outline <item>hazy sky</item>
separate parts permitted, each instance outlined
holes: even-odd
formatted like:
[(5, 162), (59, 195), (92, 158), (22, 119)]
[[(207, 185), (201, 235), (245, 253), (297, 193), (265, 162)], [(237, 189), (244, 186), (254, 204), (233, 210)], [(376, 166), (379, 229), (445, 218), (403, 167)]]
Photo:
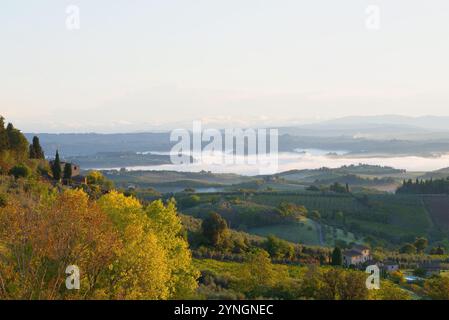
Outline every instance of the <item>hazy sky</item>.
[[(271, 124), (330, 118), (351, 115), (396, 114), (411, 115), (449, 115), (449, 0), (315, 0), (311, 1), (289, 0), (75, 0), (71, 1), (51, 0), (2, 0), (0, 14), (0, 113), (25, 131), (49, 132), (96, 131), (133, 131), (181, 124), (196, 119), (211, 123)], [(69, 31), (66, 26), (66, 7), (74, 4), (80, 8), (80, 29)], [(380, 9), (379, 29), (374, 28), (376, 18), (374, 5)]]

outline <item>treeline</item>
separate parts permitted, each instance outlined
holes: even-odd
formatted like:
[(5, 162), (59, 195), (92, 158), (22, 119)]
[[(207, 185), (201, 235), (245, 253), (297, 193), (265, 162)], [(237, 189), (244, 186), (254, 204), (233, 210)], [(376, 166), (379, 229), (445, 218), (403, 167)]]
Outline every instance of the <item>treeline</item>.
[(327, 184), (332, 181), (334, 181), (341, 184), (358, 185), (374, 186), (394, 183), (395, 182), (394, 178), (390, 177), (384, 177), (380, 178), (376, 177), (372, 178), (364, 178), (360, 176), (353, 174), (348, 174), (338, 178), (324, 179), (319, 179), (314, 182), (315, 185), (320, 185)]
[(416, 179), (416, 181), (412, 181), (411, 179), (407, 181), (404, 180), (402, 186), (399, 187), (396, 192), (398, 194), (449, 194), (449, 178), (444, 179), (440, 179), (434, 180), (433, 179), (427, 180), (422, 180)]
[(335, 182), (329, 186), (320, 186), (316, 185), (319, 184), (323, 182), (323, 181), (316, 180), (314, 185), (309, 186), (306, 190), (308, 191), (317, 192), (323, 192), (330, 191), (336, 193), (343, 194), (347, 194), (351, 193), (351, 191), (348, 183), (343, 184), (345, 185), (338, 183), (340, 182)]

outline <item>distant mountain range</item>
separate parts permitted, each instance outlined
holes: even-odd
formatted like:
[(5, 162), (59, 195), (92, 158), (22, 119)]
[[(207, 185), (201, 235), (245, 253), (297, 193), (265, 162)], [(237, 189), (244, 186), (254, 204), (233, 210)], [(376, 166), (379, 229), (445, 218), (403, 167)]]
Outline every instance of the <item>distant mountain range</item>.
[(345, 117), (322, 122), (322, 124), (331, 126), (346, 125), (362, 125), (366, 124), (387, 125), (392, 125), (408, 127), (414, 127), (433, 131), (449, 131), (449, 117), (430, 116), (412, 117), (396, 115), (383, 115), (381, 116), (357, 116)]
[[(363, 117), (348, 117), (291, 127), (284, 127), (280, 128), (279, 150), (286, 152), (298, 149), (344, 150), (349, 153), (369, 156), (376, 154), (384, 156), (393, 155), (415, 155), (432, 156), (444, 153), (449, 153), (449, 117), (424, 116), (415, 118), (411, 117), (391, 115)], [(120, 152), (170, 151), (174, 143), (170, 141), (170, 132), (150, 132), (148, 133), (101, 134), (92, 133), (82, 134), (38, 134), (46, 154), (52, 156), (58, 148), (64, 157), (83, 156), (94, 156), (98, 153)], [(31, 141), (34, 134), (30, 133), (25, 136)]]
[(357, 137), (363, 137), (377, 139), (388, 139), (395, 138), (419, 140), (423, 138), (440, 138), (444, 137), (449, 138), (449, 117), (426, 116), (420, 117), (412, 117), (393, 115), (386, 115), (382, 116), (354, 116), (341, 118), (293, 127), (287, 127), (281, 128), (281, 133), (285, 133), (294, 135), (317, 136), (347, 135)]

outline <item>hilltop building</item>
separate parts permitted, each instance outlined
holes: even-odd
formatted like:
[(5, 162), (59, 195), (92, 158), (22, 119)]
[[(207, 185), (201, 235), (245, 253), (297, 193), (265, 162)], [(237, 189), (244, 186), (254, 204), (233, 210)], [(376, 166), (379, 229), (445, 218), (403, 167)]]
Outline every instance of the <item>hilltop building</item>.
[[(80, 175), (81, 173), (80, 167), (77, 165), (72, 163), (68, 163), (71, 165), (72, 171), (72, 177), (75, 177)], [(61, 172), (64, 172), (64, 169), (67, 162), (60, 162), (61, 170)], [(53, 160), (51, 161), (50, 162), (50, 166), (53, 166), (54, 160)]]
[[(79, 165), (73, 163), (65, 162), (61, 162), (60, 164), (61, 168), (61, 172), (64, 172), (65, 165), (67, 164), (71, 165), (72, 173), (72, 177), (70, 181), (70, 184), (76, 185), (87, 184), (87, 179), (85, 176), (81, 175), (81, 169)], [(53, 166), (55, 160), (51, 160), (53, 161), (50, 161), (50, 166)], [(64, 181), (64, 183), (69, 183), (68, 181)]]
[(363, 264), (372, 259), (370, 249), (367, 247), (359, 245), (354, 245), (352, 248), (343, 252), (343, 263), (346, 267), (353, 266), (357, 266)]

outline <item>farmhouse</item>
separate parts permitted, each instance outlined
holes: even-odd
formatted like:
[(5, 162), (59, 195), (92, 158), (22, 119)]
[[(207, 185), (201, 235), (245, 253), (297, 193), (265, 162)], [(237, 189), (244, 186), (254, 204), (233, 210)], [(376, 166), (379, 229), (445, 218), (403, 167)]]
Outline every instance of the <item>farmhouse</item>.
[(349, 250), (345, 250), (343, 253), (343, 264), (348, 267), (351, 266), (357, 266), (365, 263), (370, 260), (371, 260), (370, 249), (367, 247), (359, 245), (355, 245)]

